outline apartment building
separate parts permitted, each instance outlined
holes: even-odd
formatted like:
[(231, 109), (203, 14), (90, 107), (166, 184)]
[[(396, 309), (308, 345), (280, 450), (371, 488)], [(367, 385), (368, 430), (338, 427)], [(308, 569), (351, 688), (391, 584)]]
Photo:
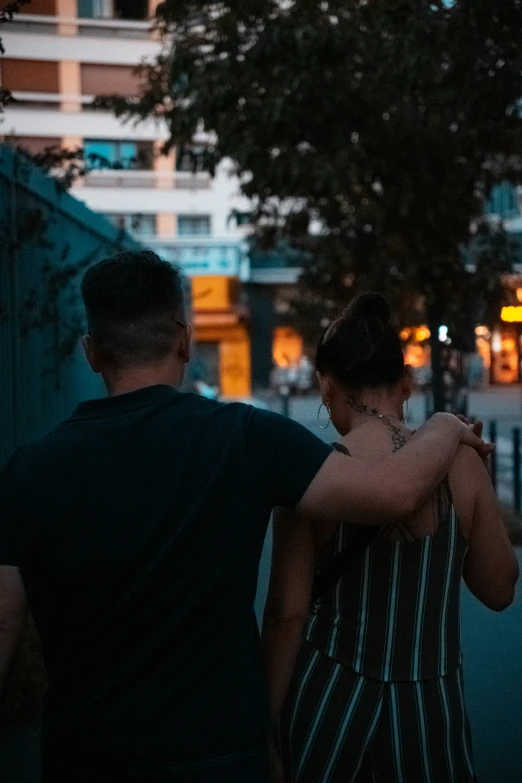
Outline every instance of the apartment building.
[(1, 31), (6, 53), (0, 60), (0, 85), (12, 91), (15, 100), (7, 109), (0, 130), (0, 139), (36, 153), (54, 145), (69, 149), (82, 148), (89, 165), (86, 175), (73, 187), (72, 194), (150, 247), (183, 268), (192, 281), (195, 326), (201, 375), (228, 396), (249, 395), (251, 382), (251, 347), (242, 280), (248, 278), (248, 264), (243, 241), (250, 204), (238, 195), (238, 185), (225, 163), (213, 179), (204, 168), (204, 141), (196, 139), (193, 147), (181, 154), (160, 155), (167, 134), (165, 127), (155, 121), (123, 124), (111, 114), (93, 109), (94, 96), (108, 94), (136, 95), (139, 89), (136, 65), (157, 55), (160, 45), (150, 26), (158, 0), (33, 0)]

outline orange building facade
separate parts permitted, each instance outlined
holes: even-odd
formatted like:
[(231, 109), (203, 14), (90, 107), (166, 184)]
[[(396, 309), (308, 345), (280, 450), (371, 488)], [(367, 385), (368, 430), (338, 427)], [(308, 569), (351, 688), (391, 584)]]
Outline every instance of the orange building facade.
[(240, 280), (236, 277), (211, 275), (193, 277), (191, 281), (192, 291), (193, 321), (195, 331), (196, 351), (205, 366), (206, 379), (218, 388), (223, 397), (237, 398), (251, 396), (250, 340), (246, 311), (240, 302)]

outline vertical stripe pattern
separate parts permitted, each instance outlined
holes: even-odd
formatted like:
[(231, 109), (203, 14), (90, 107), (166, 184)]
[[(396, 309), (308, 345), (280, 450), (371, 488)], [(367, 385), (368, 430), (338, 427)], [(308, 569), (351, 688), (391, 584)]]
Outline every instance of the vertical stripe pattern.
[(328, 780), (338, 761), (346, 735), (356, 712), (358, 704), (364, 688), (364, 678), (360, 677), (357, 681), (347, 705), (345, 713), (336, 735), (333, 748), (331, 752), (325, 769), (323, 773), (322, 780)]
[(312, 676), (314, 669), (320, 658), (319, 652), (314, 650), (305, 670), (300, 678), (299, 685), (291, 718), (290, 727), (290, 736), (292, 739), (296, 721), (298, 715), (305, 689)]
[(431, 548), (431, 538), (423, 542), (420, 568), (419, 581), (417, 591), (417, 603), (415, 613), (415, 621), (414, 640), (412, 654), (412, 670), (411, 679), (414, 681), (420, 679), (421, 669), (422, 641), (422, 635), (425, 619), (426, 598), (427, 594), (429, 579), (429, 571)]
[(317, 660), (313, 648), (305, 642), (301, 651), (283, 715), (281, 729), (282, 751), (288, 783), (359, 783), (369, 780), (387, 783), (471, 783), (473, 777), (467, 720), (462, 703), (462, 690), (459, 673), (442, 678), (416, 682), (384, 683), (360, 675), (323, 654)]
[(455, 776), (455, 770), (453, 760), (453, 746), (451, 724), (451, 715), (450, 704), (447, 687), (446, 678), (441, 676), (438, 681), (440, 696), (442, 707), (444, 734), (444, 746), (446, 759), (448, 770), (448, 783), (457, 783)]
[(401, 726), (399, 714), (398, 687), (394, 682), (390, 686), (390, 694), (391, 732), (393, 751), (393, 766), (396, 775), (397, 783), (404, 783), (404, 774), (401, 741)]
[(315, 739), (325, 713), (328, 707), (333, 690), (338, 681), (342, 671), (342, 666), (339, 664), (335, 664), (324, 689), (322, 697), (316, 708), (312, 725), (304, 746), (297, 772), (298, 776), (303, 767), (306, 762), (312, 746)]
[(370, 589), (372, 548), (368, 547), (365, 553), (361, 579), (361, 592), (357, 624), (356, 651), (356, 655), (354, 668), (357, 672), (362, 670), (364, 656), (366, 631), (369, 611)]
[[(459, 595), (461, 575), (467, 546), (451, 502), (449, 487), (446, 481), (438, 488), (433, 505), (438, 515), (435, 533), (423, 539), (398, 541), (378, 535), (332, 589), (314, 604), (283, 720), (283, 740), (289, 783), (353, 783), (364, 780), (400, 783), (467, 783), (473, 781), (472, 752), (461, 679)], [(349, 545), (356, 525), (344, 525), (318, 555), (318, 568), (325, 569), (340, 551)]]
[(383, 672), (382, 677), (383, 681), (391, 681), (392, 661), (396, 628), (397, 602), (398, 602), (400, 573), (401, 545), (399, 542), (395, 542), (392, 560), (391, 577), (390, 582), (386, 632), (383, 667)]
[(422, 755), (422, 765), (424, 776), (425, 783), (432, 783), (432, 778), (430, 757), (428, 743), (428, 735), (427, 722), (423, 699), (423, 687), (418, 681), (414, 683), (417, 712), (417, 717), (419, 729), (421, 753)]
[(448, 644), (447, 623), (449, 602), (452, 582), (452, 578), (455, 568), (455, 560), (457, 533), (457, 524), (456, 515), (453, 507), (450, 514), (449, 529), (448, 555), (442, 595), (441, 610), (439, 629), (439, 654), (440, 668), (439, 675), (445, 673), (448, 653)]
[[(462, 570), (467, 544), (461, 532), (445, 483), (438, 490), (439, 496), (434, 504), (441, 516), (435, 533), (423, 539), (394, 541), (379, 535), (352, 565), (334, 587), (314, 604), (305, 635), (306, 640), (316, 648), (361, 674), (387, 682), (434, 678), (456, 671), (461, 662), (459, 604), (458, 598)], [(343, 525), (341, 530), (319, 553), (319, 569), (324, 569), (343, 547), (348, 547), (356, 525)]]
[[(339, 634), (339, 627), (342, 620), (342, 580), (339, 580), (334, 590), (334, 612), (328, 648), (328, 655), (333, 657), (336, 651)], [(345, 545), (345, 530), (344, 526), (341, 526), (337, 534), (337, 555), (341, 552)]]
[(382, 711), (383, 703), (382, 697), (376, 700), (374, 713), (366, 735), (360, 749), (360, 753), (353, 771), (353, 778), (356, 779), (366, 758), (373, 739), (374, 740)]

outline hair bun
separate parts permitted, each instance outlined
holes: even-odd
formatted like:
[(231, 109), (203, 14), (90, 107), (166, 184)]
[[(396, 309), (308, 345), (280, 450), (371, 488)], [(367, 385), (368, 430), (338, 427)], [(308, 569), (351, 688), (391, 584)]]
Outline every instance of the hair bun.
[(359, 321), (380, 321), (384, 326), (389, 323), (391, 316), (391, 309), (389, 303), (381, 294), (370, 292), (358, 294), (348, 306), (343, 313), (343, 317)]

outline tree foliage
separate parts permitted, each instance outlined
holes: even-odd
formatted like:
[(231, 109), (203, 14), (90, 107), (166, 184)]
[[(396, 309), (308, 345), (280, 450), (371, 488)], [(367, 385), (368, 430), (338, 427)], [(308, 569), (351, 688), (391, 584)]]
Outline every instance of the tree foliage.
[[(245, 194), (254, 200), (258, 226), (270, 226), (277, 236), (303, 241), (314, 258), (303, 278), (303, 301), (316, 309), (321, 299), (336, 304), (359, 285), (377, 287), (421, 304), (432, 326), (470, 319), (498, 303), (500, 273), (509, 265), (506, 240), (495, 230), (490, 249), (472, 267), (462, 264), (462, 249), (470, 241), (470, 225), (480, 217), (486, 197), (495, 181), (520, 179), (522, 68), (522, 0), (335, 0), (228, 0), (209, 2), (167, 0), (158, 7), (158, 24), (166, 46), (157, 61), (143, 71), (148, 86), (139, 101), (116, 99), (107, 102), (122, 116), (162, 118), (170, 128), (170, 144), (186, 145), (202, 128), (214, 134), (213, 163), (231, 158)], [(309, 225), (316, 225), (320, 236), (310, 237)], [(482, 240), (490, 232), (481, 224)]]

